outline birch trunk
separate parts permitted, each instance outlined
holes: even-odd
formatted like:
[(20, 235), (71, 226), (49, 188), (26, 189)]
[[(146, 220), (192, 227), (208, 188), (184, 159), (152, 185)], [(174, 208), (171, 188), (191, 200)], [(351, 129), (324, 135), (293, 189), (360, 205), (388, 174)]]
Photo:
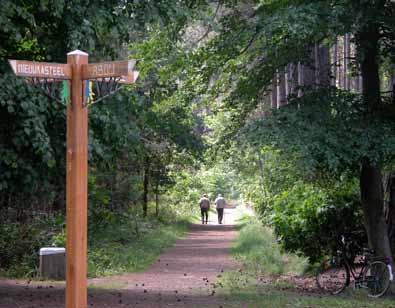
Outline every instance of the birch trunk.
[(332, 69), (333, 74), (331, 80), (331, 85), (336, 87), (337, 85), (337, 70), (338, 72), (337, 63), (337, 52), (338, 46), (337, 41), (336, 41), (332, 49), (332, 65), (333, 71)]
[(278, 75), (277, 95), (277, 108), (279, 108), (282, 106), (286, 105), (286, 94), (285, 77), (285, 73), (283, 72), (279, 72)]
[(273, 109), (277, 109), (277, 73), (273, 79), (271, 87), (271, 108)]

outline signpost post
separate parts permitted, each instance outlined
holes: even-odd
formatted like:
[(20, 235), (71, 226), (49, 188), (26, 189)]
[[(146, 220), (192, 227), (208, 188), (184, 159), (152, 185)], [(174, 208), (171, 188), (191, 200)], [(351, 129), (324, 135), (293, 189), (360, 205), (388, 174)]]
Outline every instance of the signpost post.
[(71, 103), (67, 107), (67, 126), (66, 159), (66, 298), (66, 308), (73, 308), (86, 307), (87, 297), (87, 229), (87, 208), (88, 164), (87, 160), (88, 156), (88, 109), (83, 107), (83, 103), (84, 99), (83, 94), (82, 65), (88, 64), (88, 54), (80, 51), (74, 51), (67, 54), (67, 63), (71, 66), (73, 74), (71, 81)]
[[(93, 79), (98, 83), (114, 83), (116, 87), (111, 87), (105, 97), (120, 89), (120, 85), (134, 83), (139, 73), (133, 70), (136, 60), (107, 62), (88, 64), (88, 53), (76, 50), (67, 54), (67, 64), (62, 64), (13, 60), (9, 60), (11, 67), (17, 76), (27, 77), (27, 81), (41, 88), (48, 95), (67, 107), (66, 178), (66, 289), (65, 294), (66, 308), (87, 308), (87, 215), (88, 179), (88, 106), (93, 103), (90, 99), (91, 83)], [(60, 94), (62, 99), (56, 98), (57, 91), (49, 87), (48, 84), (57, 84), (61, 83), (63, 87)]]

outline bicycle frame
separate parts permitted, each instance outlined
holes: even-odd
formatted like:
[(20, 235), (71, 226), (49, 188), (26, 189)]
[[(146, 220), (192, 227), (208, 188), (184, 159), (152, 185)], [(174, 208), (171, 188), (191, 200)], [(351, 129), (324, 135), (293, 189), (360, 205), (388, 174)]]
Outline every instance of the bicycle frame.
[[(391, 265), (388, 262), (385, 258), (369, 258), (369, 257), (364, 255), (359, 258), (362, 258), (362, 261), (358, 262), (353, 261), (355, 260), (350, 261), (347, 257), (343, 257), (343, 261), (352, 277), (354, 280), (354, 287), (357, 288), (367, 288), (367, 283), (368, 282), (363, 279), (363, 275), (366, 269), (374, 259), (376, 259), (376, 261), (381, 261), (387, 264), (387, 265), (389, 272), (389, 280), (393, 282), (393, 274)], [(351, 280), (350, 282), (349, 280), (346, 285), (350, 285)]]
[(319, 288), (325, 292), (329, 292), (334, 295), (343, 291), (346, 287), (351, 285), (352, 288), (360, 288), (367, 289), (368, 296), (376, 298), (382, 296), (388, 289), (393, 278), (393, 273), (389, 258), (374, 255), (374, 251), (367, 249), (362, 249), (358, 246), (352, 246), (353, 242), (347, 242), (343, 235), (340, 242), (341, 248), (329, 259), (324, 261), (318, 270), (316, 276), (316, 280)]
[[(366, 257), (363, 257), (363, 261), (361, 262), (353, 262), (355, 261), (350, 262), (350, 260), (346, 259), (344, 261), (351, 275), (354, 280), (354, 285), (356, 288), (359, 287), (363, 287), (363, 283), (361, 283), (361, 282), (363, 278), (363, 274), (366, 268), (368, 267), (369, 263)], [(349, 285), (351, 281), (349, 281), (347, 285)]]
[[(369, 250), (368, 255), (363, 254), (362, 256), (352, 255), (348, 254), (349, 247), (352, 242), (347, 242), (344, 236), (342, 235), (340, 240), (341, 248), (337, 253), (341, 260), (346, 266), (353, 279), (354, 279), (355, 287), (364, 287), (363, 275), (366, 269), (372, 261), (381, 261), (387, 264), (388, 269), (390, 277), (389, 278), (390, 281), (393, 281), (393, 275), (392, 268), (387, 259), (388, 258), (375, 258), (369, 255), (373, 252)], [(356, 258), (362, 258), (356, 263)], [(348, 280), (347, 285), (351, 284)], [(357, 247), (361, 250), (359, 246)]]

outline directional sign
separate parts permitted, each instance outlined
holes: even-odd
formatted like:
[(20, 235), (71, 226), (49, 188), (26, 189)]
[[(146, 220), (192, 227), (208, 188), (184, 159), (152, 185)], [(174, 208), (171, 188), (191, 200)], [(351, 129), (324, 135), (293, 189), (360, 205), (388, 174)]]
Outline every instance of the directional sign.
[[(119, 75), (120, 79), (116, 81), (121, 84), (131, 84), (135, 83), (138, 77), (139, 73), (138, 71), (133, 71), (133, 72), (126, 76), (120, 76)], [(109, 82), (114, 81), (109, 78), (111, 77), (106, 77), (102, 79), (104, 80), (102, 81)]]
[(119, 61), (107, 62), (88, 64), (82, 66), (82, 80), (101, 78), (108, 77), (112, 77), (127, 76), (132, 74), (134, 66), (135, 66), (136, 62), (135, 60), (130, 60), (126, 61)]
[(119, 82), (120, 83), (127, 84), (131, 84), (135, 83), (138, 77), (139, 73), (138, 71), (133, 71), (132, 73), (127, 76), (122, 76), (122, 77)]
[(33, 77), (45, 78), (56, 79), (71, 79), (72, 75), (71, 66), (67, 64), (63, 64), (40, 62), (29, 61), (15, 60), (8, 60), (16, 76)]

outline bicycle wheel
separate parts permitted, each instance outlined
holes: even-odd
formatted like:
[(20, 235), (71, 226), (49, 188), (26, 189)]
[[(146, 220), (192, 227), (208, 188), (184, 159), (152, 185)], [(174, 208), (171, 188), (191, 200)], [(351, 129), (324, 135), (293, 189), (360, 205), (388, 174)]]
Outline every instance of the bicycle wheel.
[(319, 268), (316, 275), (316, 280), (318, 287), (323, 291), (335, 295), (341, 293), (346, 287), (349, 283), (350, 279), (350, 274), (348, 269), (346, 265), (341, 261), (339, 261), (335, 258), (331, 258), (323, 262)]
[(375, 261), (370, 263), (364, 271), (363, 276), (363, 282), (364, 286), (368, 289), (368, 297), (379, 297), (385, 294), (389, 287), (390, 283), (390, 276), (389, 269), (386, 263), (379, 261)]

